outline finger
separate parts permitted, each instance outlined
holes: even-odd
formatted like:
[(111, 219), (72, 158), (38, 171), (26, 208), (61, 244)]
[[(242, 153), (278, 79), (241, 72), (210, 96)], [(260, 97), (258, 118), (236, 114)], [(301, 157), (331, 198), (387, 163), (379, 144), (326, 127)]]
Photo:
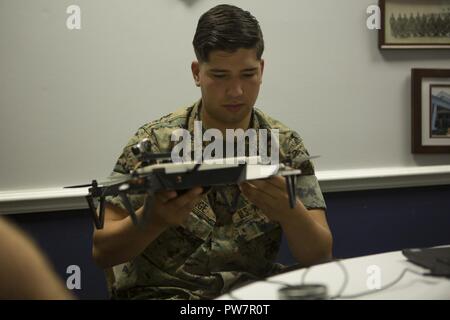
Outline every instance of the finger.
[(269, 198), (266, 193), (263, 192), (257, 188), (253, 187), (249, 184), (244, 182), (241, 186), (241, 190), (244, 195), (245, 196), (246, 196), (248, 200), (263, 210), (269, 210), (273, 207), (272, 204), (272, 198)]
[(200, 195), (198, 195), (184, 206), (183, 207), (181, 210), (184, 212), (191, 212), (194, 208), (197, 203), (201, 200), (202, 196)]
[(267, 182), (283, 190), (286, 190), (286, 178), (282, 176), (280, 176), (276, 175), (278, 176), (273, 176), (268, 179), (267, 178)]
[(160, 202), (165, 203), (172, 199), (176, 198), (177, 196), (177, 195), (176, 191), (172, 190), (167, 190), (169, 191), (163, 191), (155, 193), (155, 196)]
[(284, 195), (284, 190), (281, 189), (268, 182), (267, 180), (253, 180), (249, 182), (253, 187), (264, 193), (271, 198), (275, 200), (278, 199)]
[(190, 190), (184, 194), (174, 199), (169, 202), (174, 208), (180, 209), (183, 207), (198, 196), (202, 195), (202, 191), (203, 191), (201, 187), (197, 187)]
[(178, 225), (182, 224), (188, 217), (194, 208), (197, 203), (201, 200), (202, 196), (203, 195), (198, 195), (198, 196), (181, 208), (177, 208), (176, 210), (177, 222)]

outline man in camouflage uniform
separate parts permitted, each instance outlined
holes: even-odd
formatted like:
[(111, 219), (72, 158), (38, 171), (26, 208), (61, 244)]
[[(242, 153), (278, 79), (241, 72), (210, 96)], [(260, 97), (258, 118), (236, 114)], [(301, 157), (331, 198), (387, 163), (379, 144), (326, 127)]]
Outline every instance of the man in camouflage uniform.
[[(180, 195), (173, 191), (160, 192), (152, 196), (131, 196), (131, 203), (138, 216), (149, 216), (145, 228), (134, 227), (119, 197), (108, 197), (105, 218), (105, 228), (94, 232), (93, 256), (97, 263), (109, 271), (109, 284), (112, 297), (120, 299), (210, 299), (228, 291), (234, 286), (248, 280), (266, 277), (282, 270), (282, 266), (275, 262), (283, 231), (293, 254), (301, 264), (310, 265), (331, 259), (332, 238), (326, 221), (324, 200), (311, 162), (302, 160), (309, 155), (299, 135), (254, 107), (261, 82), (264, 62), (261, 58), (264, 46), (259, 24), (250, 13), (230, 5), (221, 5), (211, 9), (200, 18), (193, 43), (198, 60), (192, 63), (192, 72), (196, 85), (201, 88), (202, 98), (191, 106), (179, 110), (141, 127), (124, 149), (115, 166), (113, 175), (126, 174), (138, 164), (131, 151), (131, 146), (148, 137), (152, 152), (170, 152), (174, 146), (171, 136), (175, 129), (187, 129), (193, 138), (195, 120), (202, 121), (203, 129), (214, 128), (223, 132), (227, 129), (279, 129), (279, 161), (290, 159), (293, 167), (301, 169), (302, 174), (297, 180), (298, 198), (294, 209), (290, 209), (284, 179), (280, 177), (248, 182), (240, 185), (213, 187), (205, 193), (200, 186)], [(230, 206), (237, 192), (242, 192), (235, 206)]]

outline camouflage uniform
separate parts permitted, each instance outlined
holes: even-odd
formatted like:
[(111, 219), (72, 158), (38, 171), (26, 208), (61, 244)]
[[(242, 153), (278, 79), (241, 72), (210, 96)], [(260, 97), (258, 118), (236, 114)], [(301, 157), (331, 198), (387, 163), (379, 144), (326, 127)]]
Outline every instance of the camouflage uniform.
[[(108, 281), (112, 298), (156, 299), (210, 299), (228, 291), (232, 286), (256, 277), (264, 277), (281, 270), (282, 266), (274, 262), (280, 246), (282, 231), (279, 224), (271, 221), (255, 206), (240, 195), (235, 213), (228, 212), (228, 206), (237, 190), (237, 186), (212, 187), (209, 192), (205, 193), (182, 226), (169, 228), (156, 239), (138, 256), (130, 262), (113, 267), (113, 277)], [(255, 108), (253, 112), (251, 126), (256, 129), (279, 128), (280, 162), (289, 157), (293, 162), (293, 166), (301, 169), (304, 175), (297, 179), (298, 194), (307, 209), (320, 208), (325, 209), (325, 203), (311, 162), (297, 163), (300, 159), (308, 154), (299, 135), (282, 124)], [(189, 107), (179, 110), (141, 127), (127, 145), (116, 163), (113, 174), (124, 174), (136, 165), (136, 160), (129, 148), (144, 138), (150, 138), (152, 152), (170, 152), (175, 142), (171, 142), (170, 136), (173, 130), (180, 128), (189, 130), (193, 139), (194, 120), (200, 120), (201, 100)], [(136, 210), (143, 205), (144, 196), (133, 196), (130, 200)], [(108, 197), (107, 202), (124, 208), (119, 197)]]

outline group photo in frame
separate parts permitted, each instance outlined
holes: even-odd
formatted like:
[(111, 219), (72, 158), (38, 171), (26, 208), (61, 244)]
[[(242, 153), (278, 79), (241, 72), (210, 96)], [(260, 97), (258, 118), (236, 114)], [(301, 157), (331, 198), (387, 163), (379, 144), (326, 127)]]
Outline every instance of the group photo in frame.
[(381, 28), (379, 31), (379, 49), (450, 49), (450, 0), (380, 0), (379, 5), (381, 12)]

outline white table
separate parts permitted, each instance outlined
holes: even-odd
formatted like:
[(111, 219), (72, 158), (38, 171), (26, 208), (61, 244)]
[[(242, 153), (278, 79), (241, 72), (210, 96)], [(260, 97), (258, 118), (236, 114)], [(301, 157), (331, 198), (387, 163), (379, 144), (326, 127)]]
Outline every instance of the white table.
[[(441, 277), (423, 276), (407, 272), (400, 281), (388, 289), (379, 291), (373, 288), (378, 272), (381, 285), (383, 287), (397, 279), (406, 268), (422, 273), (428, 272), (427, 270), (407, 261), (400, 251), (392, 252), (342, 260), (340, 261), (348, 271), (348, 283), (342, 295), (350, 295), (366, 291), (374, 292), (368, 295), (355, 298), (358, 299), (441, 299), (450, 300), (450, 279)], [(338, 293), (344, 281), (344, 273), (341, 267), (335, 261), (310, 268), (305, 276), (305, 284), (312, 283), (326, 284), (329, 296), (333, 296)], [(232, 292), (232, 296), (226, 294), (217, 298), (221, 300), (230, 300), (234, 298), (257, 300), (278, 300), (278, 289), (284, 285), (259, 281), (237, 289)], [(299, 269), (275, 276), (268, 279), (293, 285), (301, 283), (303, 275), (306, 269)]]

